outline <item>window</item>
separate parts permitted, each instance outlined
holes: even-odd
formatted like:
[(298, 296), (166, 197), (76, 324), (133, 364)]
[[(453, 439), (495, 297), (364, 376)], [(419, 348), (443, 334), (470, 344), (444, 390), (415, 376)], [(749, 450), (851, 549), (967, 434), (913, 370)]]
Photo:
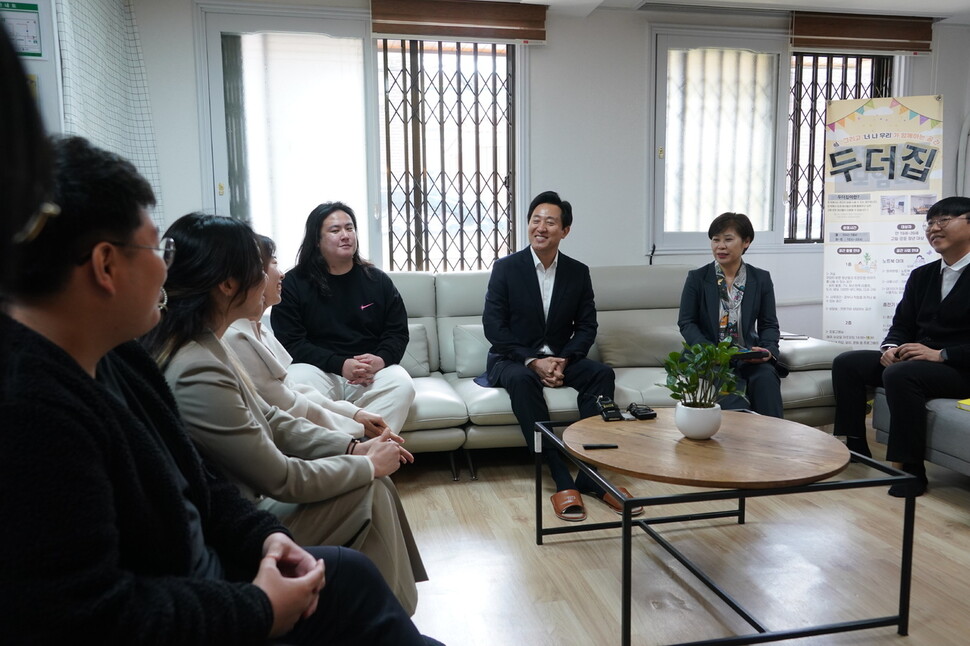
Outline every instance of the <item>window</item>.
[(696, 30), (690, 33), (674, 30), (657, 33), (656, 104), (666, 108), (657, 112), (656, 139), (655, 209), (664, 216), (654, 218), (654, 240), (662, 250), (682, 251), (706, 246), (706, 232), (711, 219), (725, 211), (746, 212), (758, 232), (775, 232), (774, 215), (782, 196), (778, 161), (784, 153), (784, 124), (779, 115), (784, 114), (786, 93), (778, 91), (784, 82), (781, 62), (788, 46), (782, 34), (774, 32), (756, 32), (733, 35)]
[(696, 29), (688, 31), (670, 27), (657, 29), (656, 103), (667, 108), (658, 112), (656, 130), (655, 210), (663, 216), (654, 218), (653, 237), (658, 248), (674, 251), (694, 250), (707, 245), (703, 235), (714, 216), (726, 211), (745, 212), (751, 219), (760, 240), (772, 243), (822, 242), (824, 215), (825, 112), (827, 100), (891, 96), (894, 56), (789, 52), (786, 35), (765, 30), (734, 34)]
[(353, 15), (329, 16), (322, 12), (296, 16), (271, 16), (236, 13), (229, 6), (204, 11), (207, 90), (208, 139), (213, 181), (206, 208), (248, 222), (257, 232), (274, 238), (281, 267), (288, 268), (294, 263), (308, 213), (321, 202), (339, 200), (348, 203), (358, 214), (361, 254), (379, 263), (373, 251), (374, 236), (368, 237), (375, 201), (377, 139), (372, 127), (376, 122), (373, 91), (367, 91), (373, 80), (373, 54), (366, 16)]
[(378, 44), (378, 73), (381, 85), (382, 201), (386, 265), (392, 270), (448, 271), (490, 268), (493, 261), (515, 250), (513, 74), (515, 51), (514, 45), (431, 41), (379, 39)]
[(705, 231), (714, 214), (730, 210), (746, 212), (757, 230), (770, 230), (773, 158), (771, 141), (774, 133), (777, 56), (773, 54), (734, 49), (668, 49), (666, 157), (664, 228), (670, 231)]
[(809, 53), (794, 53), (791, 57), (791, 74), (789, 120), (789, 141), (787, 183), (788, 209), (785, 231), (785, 242), (819, 242), (823, 241), (825, 141), (825, 117), (827, 101), (834, 100), (887, 97), (892, 95), (893, 56), (852, 55)]

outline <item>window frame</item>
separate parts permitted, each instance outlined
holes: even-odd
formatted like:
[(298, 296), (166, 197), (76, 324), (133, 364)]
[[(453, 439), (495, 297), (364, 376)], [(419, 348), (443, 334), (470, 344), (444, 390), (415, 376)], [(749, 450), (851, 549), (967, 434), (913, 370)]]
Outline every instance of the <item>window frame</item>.
[[(521, 237), (522, 219), (520, 214), (522, 187), (520, 179), (523, 175), (519, 166), (523, 158), (522, 129), (519, 123), (522, 113), (520, 96), (523, 92), (523, 86), (519, 72), (523, 65), (521, 58), (528, 49), (523, 43), (499, 39), (428, 37), (394, 38), (376, 35), (373, 40), (375, 49), (375, 65), (377, 77), (381, 78), (381, 42), (399, 41), (408, 43), (406, 47), (412, 47), (417, 43), (427, 45), (459, 43), (463, 51), (470, 46), (489, 48), (499, 46), (508, 47), (506, 91), (509, 97), (507, 113), (509, 150), (506, 154), (507, 170), (503, 183), (508, 193), (508, 206), (510, 213), (507, 220), (509, 231), (506, 237), (510, 254), (521, 247)], [(460, 249), (457, 254), (440, 259), (441, 267), (425, 267), (429, 253), (439, 243), (455, 242), (446, 235), (438, 234), (432, 241), (431, 247), (418, 256), (422, 261), (415, 259), (414, 250), (423, 247), (420, 241), (413, 242), (403, 266), (392, 268), (396, 271), (456, 272), (482, 270), (477, 266), (463, 266), (468, 262), (472, 264), (484, 264), (486, 269), (505, 254), (483, 261), (482, 247), (475, 248), (476, 260), (465, 261), (465, 252)], [(386, 166), (389, 154), (384, 141), (386, 131), (390, 124), (385, 114), (381, 122), (381, 175), (380, 215), (386, 266), (390, 268), (396, 254), (394, 240), (389, 229), (394, 217), (387, 192), (389, 187), (385, 185), (391, 171)], [(438, 202), (412, 201), (409, 196), (405, 211), (414, 213), (411, 217), (419, 221), (414, 229), (409, 230), (408, 237), (420, 238), (425, 224), (431, 219), (440, 217), (435, 207), (442, 205)], [(409, 134), (404, 138), (410, 145), (411, 152), (408, 157), (425, 154), (424, 140), (417, 145), (414, 140), (417, 134)], [(378, 98), (386, 103), (384, 82), (379, 79)], [(415, 186), (408, 192), (418, 195), (424, 192)], [(386, 108), (383, 104), (378, 111), (380, 118)], [(417, 112), (422, 112), (426, 104), (422, 101)], [(416, 176), (413, 171), (407, 174), (413, 182)], [(449, 266), (453, 261), (462, 266), (453, 268)], [(435, 148), (436, 154), (444, 154), (442, 148)], [(432, 125), (439, 122), (431, 118), (428, 123)], [(416, 110), (409, 102), (409, 109)], [(458, 167), (462, 165), (462, 160), (458, 160)], [(422, 165), (416, 162), (415, 167)]]
[[(758, 250), (783, 245), (785, 215), (788, 211), (783, 208), (786, 171), (780, 161), (786, 158), (788, 136), (787, 130), (788, 92), (782, 90), (788, 86), (788, 58), (790, 54), (787, 31), (773, 28), (742, 28), (720, 29), (704, 27), (657, 24), (651, 28), (650, 36), (655, 56), (652, 68), (654, 104), (656, 108), (651, 136), (650, 161), (653, 217), (648, 228), (648, 247), (654, 255), (667, 255), (693, 253), (707, 253), (710, 247), (706, 232), (676, 232), (664, 230), (665, 188), (665, 169), (660, 156), (660, 149), (665, 148), (666, 122), (666, 86), (667, 50), (690, 47), (745, 49), (777, 55), (775, 110), (776, 116), (773, 137), (774, 145), (771, 183), (771, 230), (757, 231)], [(710, 220), (716, 217), (718, 213), (710, 213)]]
[[(827, 51), (792, 48), (790, 56), (790, 70), (797, 57), (814, 57), (815, 61), (811, 67), (814, 77), (818, 78), (818, 58), (828, 59), (828, 72), (833, 70), (832, 59), (855, 59), (857, 68), (861, 59), (870, 58), (874, 77), (885, 59), (889, 61), (890, 86), (888, 95), (877, 95), (875, 91), (870, 91), (869, 98), (880, 98), (896, 96), (904, 96), (896, 92), (898, 75), (897, 70), (901, 64), (902, 57), (886, 53), (877, 53), (857, 51)], [(818, 209), (817, 215), (820, 219), (818, 237), (811, 237), (812, 222), (817, 214), (810, 213), (806, 219), (804, 231), (798, 230), (798, 206), (792, 202), (794, 184), (800, 184), (799, 180), (792, 177), (792, 157), (798, 154), (790, 147), (786, 161), (786, 215), (784, 244), (789, 245), (823, 243), (825, 230), (824, 215), (824, 199), (820, 199), (812, 210)], [(824, 135), (822, 145), (822, 174), (819, 181), (822, 187), (818, 195), (824, 198)], [(794, 110), (789, 109), (789, 126), (790, 130), (793, 124)], [(795, 84), (789, 86), (790, 99), (794, 100)], [(871, 80), (869, 84), (871, 90), (875, 90), (877, 81)], [(814, 127), (825, 129), (824, 116), (823, 121)], [(798, 120), (803, 133), (805, 126), (804, 120)], [(809, 192), (814, 193), (811, 189), (816, 185), (809, 181)], [(846, 97), (851, 100), (865, 97)], [(857, 85), (860, 72), (856, 71)], [(846, 100), (825, 98), (822, 100)], [(803, 196), (807, 192), (800, 192), (799, 197)], [(823, 83), (824, 88), (832, 83)], [(798, 82), (804, 90), (804, 83)], [(807, 166), (799, 166), (803, 171)], [(813, 165), (812, 170), (820, 167)]]
[[(366, 248), (361, 249), (362, 255), (379, 267), (383, 266), (380, 211), (380, 147), (377, 108), (376, 49), (369, 30), (370, 12), (365, 10), (319, 7), (268, 7), (256, 5), (229, 5), (212, 1), (196, 3), (193, 17), (197, 82), (201, 166), (206, 179), (203, 183), (202, 211), (229, 215), (228, 196), (220, 191), (220, 186), (228, 188), (228, 176), (222, 169), (228, 168), (225, 133), (214, 129), (220, 121), (219, 112), (223, 103), (221, 83), (221, 69), (215, 62), (214, 55), (219, 28), (245, 29), (255, 25), (258, 31), (276, 31), (300, 33), (331, 33), (326, 29), (317, 29), (322, 24), (339, 25), (337, 33), (344, 35), (352, 32), (362, 38), (365, 122), (366, 204), (354, 205), (360, 229), (366, 228)], [(321, 196), (322, 201), (340, 196)]]

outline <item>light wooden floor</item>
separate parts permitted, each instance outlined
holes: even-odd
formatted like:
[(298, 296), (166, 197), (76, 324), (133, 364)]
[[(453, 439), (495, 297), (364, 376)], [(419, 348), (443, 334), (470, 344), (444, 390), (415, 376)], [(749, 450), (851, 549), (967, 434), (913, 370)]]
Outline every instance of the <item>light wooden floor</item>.
[[(617, 532), (547, 537), (542, 547), (535, 544), (533, 466), (523, 449), (475, 453), (479, 480), (471, 481), (465, 469), (460, 482), (452, 482), (446, 456), (425, 454), (394, 476), (431, 579), (419, 585), (420, 600), (414, 620), (421, 631), (450, 645), (619, 645), (620, 543)], [(729, 519), (661, 526), (660, 531), (697, 562), (771, 630), (896, 614), (903, 502), (875, 488), (748, 500), (746, 525), (739, 525)], [(970, 645), (970, 478), (928, 464), (930, 491), (918, 500), (909, 637), (900, 637), (892, 627), (786, 642), (796, 644), (935, 646)], [(751, 633), (751, 629), (660, 547), (640, 531), (633, 542), (633, 643), (646, 646)], [(617, 476), (616, 482), (636, 493), (674, 492), (676, 487)], [(588, 500), (589, 523), (617, 518), (601, 502)], [(547, 500), (552, 488), (547, 482), (543, 508), (545, 525), (559, 524)], [(864, 477), (869, 468), (852, 464), (840, 477)], [(884, 458), (884, 447), (869, 439), (877, 458)]]

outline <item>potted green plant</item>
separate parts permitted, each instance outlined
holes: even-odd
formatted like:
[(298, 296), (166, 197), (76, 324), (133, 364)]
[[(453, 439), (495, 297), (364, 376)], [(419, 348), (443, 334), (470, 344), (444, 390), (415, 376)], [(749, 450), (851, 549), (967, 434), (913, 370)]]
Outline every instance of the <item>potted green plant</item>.
[(721, 416), (720, 401), (731, 394), (742, 394), (737, 388), (737, 378), (732, 367), (732, 357), (740, 350), (728, 339), (715, 344), (696, 344), (691, 346), (684, 342), (682, 352), (671, 352), (663, 363), (668, 377), (663, 385), (671, 391), (671, 397), (676, 400), (675, 422), (679, 430), (687, 437), (693, 439), (708, 439), (716, 433), (720, 426)]

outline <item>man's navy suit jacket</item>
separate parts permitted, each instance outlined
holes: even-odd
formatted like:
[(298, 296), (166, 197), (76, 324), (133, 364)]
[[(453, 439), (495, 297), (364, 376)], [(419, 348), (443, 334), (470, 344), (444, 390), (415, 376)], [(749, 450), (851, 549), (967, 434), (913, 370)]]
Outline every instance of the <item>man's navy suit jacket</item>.
[(548, 345), (553, 355), (572, 361), (585, 358), (596, 337), (597, 325), (593, 290), (588, 266), (560, 253), (548, 317), (544, 314), (541, 293), (531, 250), (527, 248), (498, 260), (492, 270), (486, 295), (483, 322), (485, 335), (491, 344), (485, 373), (475, 380), (482, 386), (493, 386), (496, 382), (495, 366), (502, 360), (522, 362), (531, 357), (537, 357), (543, 345)]

